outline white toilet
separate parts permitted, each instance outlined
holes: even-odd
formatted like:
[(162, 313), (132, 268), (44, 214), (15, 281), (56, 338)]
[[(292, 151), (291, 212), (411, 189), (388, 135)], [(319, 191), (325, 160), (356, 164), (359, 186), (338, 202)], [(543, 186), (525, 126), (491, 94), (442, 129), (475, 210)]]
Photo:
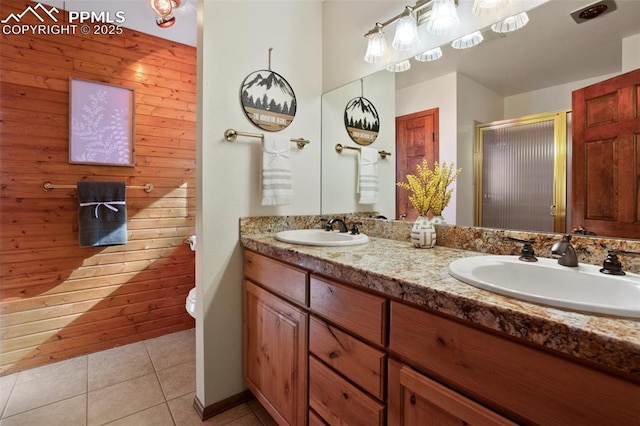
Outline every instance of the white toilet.
[[(195, 287), (190, 290), (186, 299), (185, 307), (188, 313), (195, 319), (196, 317), (195, 313), (196, 305), (196, 289)], [(196, 235), (192, 235), (185, 240), (185, 244), (189, 244), (191, 250), (195, 252)]]
[(197, 316), (195, 316), (196, 300), (196, 289), (194, 286), (194, 288), (190, 290), (186, 300), (186, 309), (189, 314), (194, 318)]

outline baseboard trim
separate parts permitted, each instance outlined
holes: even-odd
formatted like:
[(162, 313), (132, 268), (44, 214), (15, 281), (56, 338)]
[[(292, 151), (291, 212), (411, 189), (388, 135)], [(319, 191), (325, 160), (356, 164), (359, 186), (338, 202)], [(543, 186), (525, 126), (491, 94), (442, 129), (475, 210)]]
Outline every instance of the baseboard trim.
[(212, 417), (238, 405), (246, 402), (254, 398), (253, 394), (248, 390), (245, 391), (205, 407), (198, 398), (196, 395), (194, 398), (193, 407), (202, 421), (204, 421)]

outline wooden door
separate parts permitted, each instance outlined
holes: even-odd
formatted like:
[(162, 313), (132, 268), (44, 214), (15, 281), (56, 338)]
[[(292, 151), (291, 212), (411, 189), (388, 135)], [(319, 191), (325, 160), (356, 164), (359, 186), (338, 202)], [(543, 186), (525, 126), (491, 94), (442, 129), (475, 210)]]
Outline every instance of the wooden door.
[(249, 281), (244, 281), (243, 332), (243, 377), (245, 384), (280, 425), (299, 425), (306, 424), (307, 408), (307, 314), (295, 307)]
[(640, 239), (640, 69), (622, 75), (573, 92), (572, 104), (573, 110), (573, 152), (572, 156), (573, 170), (573, 184), (572, 227), (582, 226), (598, 235)]
[(439, 426), (484, 425), (515, 425), (511, 421), (421, 374), (407, 366), (393, 360), (389, 360), (388, 426), (398, 426), (402, 425), (411, 426), (422, 426), (435, 425)]
[[(439, 119), (439, 108), (427, 110), (402, 116), (396, 117), (396, 181), (406, 181), (406, 174), (415, 174), (417, 164), (426, 159), (431, 165), (439, 159), (439, 139), (438, 135)], [(403, 189), (396, 187), (396, 219), (405, 218), (412, 221), (418, 217), (418, 213), (408, 200), (408, 192)]]

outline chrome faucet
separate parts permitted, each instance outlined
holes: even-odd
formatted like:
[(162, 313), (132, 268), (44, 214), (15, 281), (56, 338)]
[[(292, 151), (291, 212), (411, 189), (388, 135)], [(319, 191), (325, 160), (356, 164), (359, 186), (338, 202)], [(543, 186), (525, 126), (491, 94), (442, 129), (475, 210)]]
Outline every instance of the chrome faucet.
[(578, 267), (578, 261), (576, 252), (574, 248), (570, 242), (572, 236), (566, 233), (561, 240), (555, 242), (552, 246), (551, 250), (551, 254), (556, 258), (558, 258), (558, 264), (563, 266), (572, 267)]
[(339, 232), (344, 233), (348, 232), (348, 229), (346, 224), (343, 219), (337, 218), (333, 218), (329, 220), (328, 219), (326, 226), (326, 231), (332, 231), (333, 229), (333, 225), (334, 223), (338, 223)]

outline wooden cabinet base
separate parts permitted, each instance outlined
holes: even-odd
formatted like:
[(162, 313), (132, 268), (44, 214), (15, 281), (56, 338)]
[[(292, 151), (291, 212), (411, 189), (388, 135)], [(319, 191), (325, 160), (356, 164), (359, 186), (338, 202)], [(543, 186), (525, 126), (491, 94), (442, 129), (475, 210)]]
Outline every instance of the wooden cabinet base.
[(243, 347), (244, 356), (243, 363), (243, 375), (244, 383), (279, 424), (301, 425), (306, 424), (307, 408), (306, 364), (307, 352), (307, 314), (263, 289), (248, 281), (244, 281)]
[(390, 349), (394, 356), (488, 407), (522, 423), (581, 425), (616, 425), (637, 424), (640, 417), (640, 385), (552, 354), (463, 324), (420, 309), (393, 302), (391, 306)]

